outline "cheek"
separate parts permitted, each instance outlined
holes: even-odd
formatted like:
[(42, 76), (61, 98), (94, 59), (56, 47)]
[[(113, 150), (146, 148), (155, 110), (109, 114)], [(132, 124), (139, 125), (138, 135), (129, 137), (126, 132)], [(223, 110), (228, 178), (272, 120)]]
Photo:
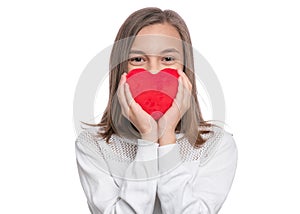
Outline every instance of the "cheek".
[[(165, 65), (161, 64), (159, 67), (159, 70), (161, 70), (165, 68), (172, 68), (178, 70), (183, 70), (184, 67), (182, 63), (181, 62), (179, 63), (179, 62), (172, 65)], [(148, 70), (146, 63), (145, 65), (143, 65), (137, 66), (133, 65), (130, 63), (126, 64), (128, 65), (128, 72), (134, 69), (140, 68), (144, 68), (144, 69)]]
[(132, 70), (133, 69), (137, 67), (128, 62), (128, 71)]
[(129, 63), (128, 64), (128, 72), (134, 69), (141, 68), (147, 69), (145, 68), (147, 67), (141, 66), (136, 66)]
[(182, 63), (176, 63), (176, 69), (179, 70), (183, 71), (184, 66), (183, 65)]
[(183, 66), (179, 65), (172, 65), (168, 66), (162, 66), (164, 67), (160, 70), (167, 68), (171, 68), (177, 70), (183, 70)]
[(128, 71), (132, 70), (132, 67), (130, 63), (127, 63)]

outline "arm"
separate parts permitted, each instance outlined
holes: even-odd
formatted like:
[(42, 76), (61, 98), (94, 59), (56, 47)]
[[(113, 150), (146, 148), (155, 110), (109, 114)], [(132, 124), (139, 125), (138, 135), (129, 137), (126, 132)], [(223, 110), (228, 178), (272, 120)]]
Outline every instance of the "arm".
[[(192, 169), (198, 170), (194, 177), (192, 173), (187, 167), (180, 163), (179, 144), (172, 144), (165, 146), (159, 147), (159, 170), (165, 172), (169, 169), (174, 169), (169, 172), (164, 174), (158, 182), (158, 195), (160, 199), (163, 213), (194, 214), (214, 214), (218, 212), (227, 196), (233, 180), (236, 168), (237, 160), (237, 151), (234, 140), (230, 134), (225, 133), (215, 153), (204, 166), (196, 166)], [(176, 162), (170, 165), (171, 160)], [(174, 166), (178, 166), (175, 169)]]
[(104, 159), (97, 151), (98, 148), (94, 142), (87, 142), (87, 140), (76, 140), (76, 153), (79, 177), (88, 202), (89, 207), (92, 213), (116, 213), (120, 214), (124, 213), (128, 214), (133, 213), (150, 213), (152, 214), (154, 206), (157, 182), (155, 179), (144, 180), (146, 179), (137, 180), (155, 172), (157, 164), (153, 161), (146, 161), (149, 160), (156, 159), (157, 155), (157, 150), (158, 144), (142, 140), (138, 140), (138, 146), (136, 158), (128, 167), (125, 173), (125, 176), (130, 177), (130, 180), (124, 179), (120, 187), (116, 184), (114, 178), (107, 172), (109, 171), (108, 166)]

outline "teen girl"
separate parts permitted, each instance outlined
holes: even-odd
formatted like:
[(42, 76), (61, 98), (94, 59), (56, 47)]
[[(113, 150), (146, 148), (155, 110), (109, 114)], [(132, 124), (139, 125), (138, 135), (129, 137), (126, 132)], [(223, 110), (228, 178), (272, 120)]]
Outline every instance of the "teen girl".
[[(157, 8), (144, 8), (133, 13), (125, 20), (118, 33), (110, 56), (109, 93), (109, 101), (100, 123), (92, 126), (92, 128), (82, 131), (76, 141), (76, 151), (79, 176), (91, 213), (120, 213), (157, 214), (161, 213), (180, 214), (213, 214), (219, 211), (230, 189), (235, 174), (237, 159), (237, 150), (232, 135), (221, 128), (203, 120), (198, 102), (190, 35), (186, 24), (178, 14), (170, 10), (163, 11)], [(178, 91), (171, 106), (158, 120), (149, 114), (134, 100), (126, 77), (132, 70), (141, 68), (155, 75), (168, 67), (178, 72)]]

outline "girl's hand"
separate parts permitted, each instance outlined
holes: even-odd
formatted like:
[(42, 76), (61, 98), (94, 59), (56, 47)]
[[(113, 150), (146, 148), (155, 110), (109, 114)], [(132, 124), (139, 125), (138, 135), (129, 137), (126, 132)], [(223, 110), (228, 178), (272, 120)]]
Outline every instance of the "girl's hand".
[(126, 73), (124, 73), (121, 77), (121, 79), (118, 88), (118, 93), (117, 91), (118, 98), (122, 111), (123, 116), (127, 118), (139, 131), (142, 137), (142, 139), (148, 140), (153, 142), (157, 142), (158, 137), (157, 128), (157, 124), (155, 120), (146, 112), (145, 112), (139, 104), (135, 102), (130, 91), (128, 83), (126, 83)]
[(175, 130), (178, 123), (182, 117), (190, 107), (191, 101), (191, 95), (192, 85), (187, 77), (184, 72), (180, 71), (178, 71), (179, 76), (178, 81), (178, 91), (176, 96), (171, 106), (166, 113), (162, 116), (158, 122), (158, 132), (159, 142), (160, 146), (168, 144), (176, 143)]

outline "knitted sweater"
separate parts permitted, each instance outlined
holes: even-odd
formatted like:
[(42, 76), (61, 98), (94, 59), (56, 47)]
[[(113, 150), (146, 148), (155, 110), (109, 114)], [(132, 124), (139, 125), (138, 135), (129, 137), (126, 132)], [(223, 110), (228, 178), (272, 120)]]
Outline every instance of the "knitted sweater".
[(93, 214), (106, 213), (129, 214), (133, 213), (144, 214), (158, 214), (162, 213), (181, 214), (213, 214), (219, 211), (227, 196), (232, 184), (236, 169), (237, 161), (237, 149), (232, 134), (220, 128), (213, 127), (213, 135), (206, 134), (202, 136), (208, 140), (199, 148), (194, 148), (183, 134), (176, 134), (176, 143), (163, 146), (159, 146), (159, 144), (140, 139), (134, 140), (114, 135), (110, 139), (110, 145), (101, 138), (96, 138), (94, 130), (85, 130), (80, 133), (75, 142), (78, 171), (81, 183), (86, 196), (89, 209)]

